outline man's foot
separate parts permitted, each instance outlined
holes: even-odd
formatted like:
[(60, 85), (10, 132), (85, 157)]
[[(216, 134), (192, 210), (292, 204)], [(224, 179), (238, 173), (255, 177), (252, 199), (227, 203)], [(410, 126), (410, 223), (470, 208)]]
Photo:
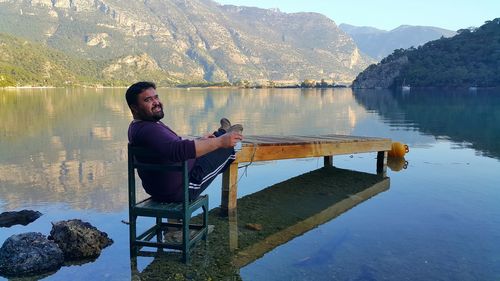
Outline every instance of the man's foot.
[(240, 124), (235, 124), (231, 126), (226, 132), (236, 132), (241, 134), (243, 130), (243, 126)]
[(227, 131), (231, 128), (231, 124), (230, 121), (226, 118), (222, 118), (220, 121), (221, 127), (217, 130), (224, 130), (225, 132), (229, 132)]

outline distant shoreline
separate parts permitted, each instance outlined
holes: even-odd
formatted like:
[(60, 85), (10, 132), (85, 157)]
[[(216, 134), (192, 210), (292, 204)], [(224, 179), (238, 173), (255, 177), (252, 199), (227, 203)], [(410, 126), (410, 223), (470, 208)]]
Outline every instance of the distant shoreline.
[[(401, 89), (387, 88), (365, 88), (353, 87), (350, 85), (339, 85), (324, 87), (303, 87), (299, 85), (295, 86), (276, 86), (272, 87), (260, 86), (251, 87), (231, 86), (163, 86), (159, 86), (156, 88), (165, 89), (184, 89), (188, 90), (193, 89), (317, 89), (340, 88), (351, 88), (357, 90), (399, 90)], [(99, 86), (95, 87), (87, 86), (73, 86), (69, 87), (59, 86), (9, 86), (5, 87), (0, 87), (0, 89), (14, 90), (15, 89), (62, 89), (77, 88), (100, 89), (127, 89), (129, 86)], [(478, 90), (485, 89), (495, 89), (500, 88), (500, 86), (479, 87), (475, 86), (474, 87), (454, 86), (434, 86), (416, 87), (412, 86), (411, 89), (471, 89), (473, 88)]]
[[(276, 86), (272, 87), (260, 86), (251, 87), (231, 86), (159, 86), (156, 88), (163, 88), (190, 89), (315, 89), (338, 88), (350, 88), (350, 86), (342, 85), (337, 86), (319, 87), (286, 86)], [(125, 86), (105, 86), (107, 87), (75, 86), (67, 87), (61, 86), (9, 86), (5, 87), (0, 87), (0, 89), (55, 89), (59, 88), (63, 89), (74, 88), (104, 89), (109, 89), (120, 88), (125, 89), (129, 87)]]
[[(449, 90), (458, 89), (469, 89), (473, 88), (478, 90), (483, 89), (495, 89), (500, 88), (500, 86), (490, 86), (486, 87), (470, 86), (422, 86), (418, 87), (414, 86), (411, 86), (411, 90), (408, 91), (410, 91), (416, 89), (420, 90), (431, 89), (451, 89)], [(401, 88), (369, 88), (353, 87), (349, 87), (355, 90), (392, 90), (401, 91)]]
[(129, 88), (126, 86), (92, 86), (94, 87), (88, 86), (68, 86), (70, 87), (62, 86), (8, 86), (4, 87), (0, 87), (0, 89), (55, 89), (59, 88), (63, 89), (74, 88), (80, 88), (99, 89), (118, 88)]

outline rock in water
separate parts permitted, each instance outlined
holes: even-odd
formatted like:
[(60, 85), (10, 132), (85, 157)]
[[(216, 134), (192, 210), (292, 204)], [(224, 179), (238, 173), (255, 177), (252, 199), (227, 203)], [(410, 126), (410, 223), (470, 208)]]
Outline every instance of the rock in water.
[(105, 232), (100, 231), (89, 223), (74, 219), (72, 220), (62, 221), (54, 223), (49, 238), (50, 239), (54, 240), (62, 251), (63, 251), (65, 260), (76, 260), (96, 257), (100, 255), (102, 249), (113, 243), (113, 240), (109, 238)]
[(60, 268), (64, 261), (63, 253), (56, 243), (47, 239), (43, 234), (35, 232), (30, 232), (10, 236), (5, 242), (0, 249), (0, 274), (7, 276), (28, 276), (41, 274), (54, 271)]
[(4, 212), (0, 214), (0, 227), (9, 227), (17, 224), (26, 225), (34, 221), (39, 218), (42, 214), (40, 212), (31, 210), (22, 210), (20, 211)]
[(247, 223), (245, 226), (247, 229), (257, 231), (261, 231), (263, 227), (262, 226), (261, 224), (253, 223)]

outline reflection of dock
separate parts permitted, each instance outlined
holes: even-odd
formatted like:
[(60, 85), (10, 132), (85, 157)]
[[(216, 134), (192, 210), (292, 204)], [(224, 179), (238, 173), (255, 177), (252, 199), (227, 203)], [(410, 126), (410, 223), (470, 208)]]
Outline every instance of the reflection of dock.
[[(259, 202), (258, 210), (275, 219), (274, 223), (268, 220), (262, 227), (272, 227), (280, 231), (271, 233), (253, 244), (246, 246), (248, 242), (246, 237), (242, 237), (238, 244), (231, 240), (235, 236), (230, 234), (230, 246), (238, 246), (239, 249), (233, 259), (233, 265), (240, 268), (250, 263), (275, 248), (312, 229), (333, 219), (357, 205), (380, 193), (389, 189), (390, 178), (383, 178), (374, 183), (364, 174), (349, 171), (327, 168), (326, 171), (316, 171), (305, 175), (305, 177), (318, 176), (317, 183), (323, 186), (299, 186), (292, 188), (284, 186), (278, 192), (268, 188), (263, 194), (250, 195), (248, 200), (255, 200)], [(345, 178), (348, 174), (354, 175), (353, 182), (360, 180), (351, 190), (336, 186), (329, 186), (329, 181), (336, 177)], [(246, 210), (251, 204), (242, 201), (238, 210), (238, 219), (243, 220), (262, 217), (256, 214), (249, 215), (254, 210)], [(323, 185), (322, 181), (327, 171), (333, 173)], [(269, 200), (273, 203), (262, 206), (260, 200)], [(281, 201), (282, 206), (276, 207), (273, 198)], [(238, 223), (240, 230), (245, 224), (253, 221), (246, 221)], [(272, 188), (280, 189), (280, 185), (288, 184), (285, 182)], [(300, 194), (295, 194), (298, 188), (302, 188)], [(300, 208), (296, 208), (297, 204), (300, 204)], [(229, 223), (231, 232), (231, 223), (232, 219)], [(343, 180), (338, 184), (343, 185)], [(289, 222), (285, 224), (279, 222)], [(305, 180), (296, 178), (300, 181)]]
[[(251, 263), (273, 249), (310, 230), (333, 219), (357, 205), (382, 192), (388, 190), (390, 182), (389, 178), (378, 175), (352, 171), (330, 167), (326, 167), (295, 177), (239, 199), (237, 211), (231, 212), (229, 217), (221, 217), (219, 208), (213, 209), (209, 215), (209, 224), (215, 225), (215, 231), (209, 235), (207, 245), (199, 245), (193, 249), (191, 265), (183, 265), (178, 258), (178, 254), (172, 255), (167, 252), (159, 253), (149, 265), (141, 273), (137, 271), (136, 259), (132, 261), (132, 275), (140, 274), (141, 280), (157, 280), (158, 276), (186, 276), (193, 280), (239, 280), (239, 268)], [(247, 229), (248, 223), (261, 225), (262, 229), (258, 231)]]

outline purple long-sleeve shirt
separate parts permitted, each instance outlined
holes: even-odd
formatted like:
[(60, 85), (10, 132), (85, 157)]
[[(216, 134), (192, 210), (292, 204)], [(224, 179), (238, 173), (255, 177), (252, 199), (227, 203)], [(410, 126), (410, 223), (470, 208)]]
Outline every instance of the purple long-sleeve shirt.
[[(194, 141), (190, 140), (184, 140), (167, 126), (161, 122), (135, 120), (129, 125), (128, 135), (129, 143), (135, 146), (145, 147), (157, 152), (158, 157), (139, 160), (149, 163), (173, 163), (188, 160), (189, 169), (192, 168), (196, 154)], [(143, 171), (139, 169), (138, 173), (142, 181), (142, 184), (146, 192), (152, 196), (154, 200), (166, 202), (179, 201), (183, 200), (182, 177), (181, 173), (177, 172)]]

